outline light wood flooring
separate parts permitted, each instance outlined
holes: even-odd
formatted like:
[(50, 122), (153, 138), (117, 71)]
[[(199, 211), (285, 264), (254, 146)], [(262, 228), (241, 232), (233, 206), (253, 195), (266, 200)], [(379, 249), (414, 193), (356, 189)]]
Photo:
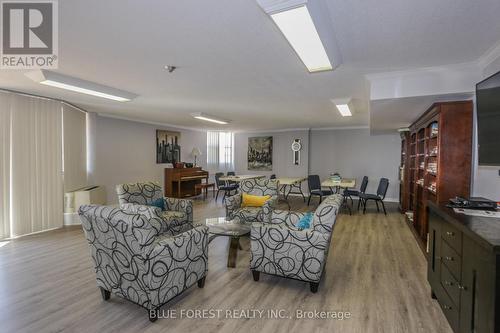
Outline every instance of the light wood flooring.
[[(217, 238), (209, 245), (209, 272), (203, 290), (195, 286), (162, 308), (166, 311), (176, 309), (179, 316), (182, 309), (219, 309), (223, 311), (236, 309), (285, 310), (293, 319), (162, 319), (150, 324), (145, 310), (113, 295), (108, 302), (103, 301), (96, 284), (88, 247), (80, 227), (76, 226), (13, 240), (0, 248), (0, 332), (281, 332), (426, 332), (447, 333), (451, 331), (437, 303), (431, 299), (429, 286), (426, 280), (426, 261), (404, 220), (392, 204), (387, 217), (372, 208), (366, 214), (340, 215), (335, 229), (325, 274), (317, 294), (312, 294), (307, 283), (263, 275), (259, 282), (254, 282), (249, 267), (249, 239), (242, 240), (243, 251), (239, 251), (236, 268), (226, 268), (229, 239), (222, 237)], [(344, 320), (322, 319), (294, 319), (296, 309), (328, 311), (349, 311), (353, 317)], [(224, 208), (220, 202), (195, 200), (195, 220), (201, 221), (206, 217), (224, 216)], [(301, 198), (293, 197), (292, 210), (308, 210)]]

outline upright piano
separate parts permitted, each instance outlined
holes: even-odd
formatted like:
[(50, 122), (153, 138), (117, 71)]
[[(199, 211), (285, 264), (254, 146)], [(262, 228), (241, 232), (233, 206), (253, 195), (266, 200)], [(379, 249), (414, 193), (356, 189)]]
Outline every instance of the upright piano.
[(195, 167), (191, 168), (165, 168), (164, 177), (165, 196), (170, 197), (181, 198), (199, 195), (200, 190), (196, 191), (195, 185), (201, 183), (204, 178), (208, 184), (209, 173), (200, 167)]

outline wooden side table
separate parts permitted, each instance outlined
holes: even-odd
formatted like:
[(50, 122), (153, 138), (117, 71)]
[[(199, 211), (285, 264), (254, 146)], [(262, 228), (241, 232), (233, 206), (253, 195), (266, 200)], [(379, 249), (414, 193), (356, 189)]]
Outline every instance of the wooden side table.
[(204, 201), (207, 197), (209, 188), (213, 188), (212, 189), (213, 196), (215, 196), (215, 183), (201, 183), (195, 185), (195, 190), (197, 191), (199, 190), (203, 192), (204, 189), (203, 197)]

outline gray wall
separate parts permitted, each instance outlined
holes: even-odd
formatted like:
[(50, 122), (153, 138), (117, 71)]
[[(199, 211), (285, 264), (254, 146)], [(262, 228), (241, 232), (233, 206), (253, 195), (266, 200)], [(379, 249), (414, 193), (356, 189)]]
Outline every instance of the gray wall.
[[(296, 130), (298, 131), (274, 132), (250, 133), (235, 133), (234, 143), (235, 145), (235, 170), (237, 174), (262, 174), (268, 176), (274, 173), (279, 177), (307, 177), (309, 160), (308, 162), (309, 130)], [(248, 137), (258, 137), (261, 136), (273, 136), (273, 171), (258, 171), (248, 170), (247, 156), (248, 150)], [(300, 165), (293, 165), (293, 153), (291, 149), (291, 144), (294, 139), (301, 139), (302, 149), (300, 155)], [(307, 190), (304, 182), (303, 184), (303, 191)]]
[[(370, 180), (368, 191), (375, 192), (379, 177), (388, 177), (391, 184), (386, 198), (397, 200), (398, 194), (397, 170), (399, 163), (400, 140), (398, 135), (382, 135), (370, 136), (369, 129), (358, 129), (356, 130), (326, 130), (316, 131), (300, 130), (281, 132), (235, 133), (235, 171), (239, 174), (262, 174), (267, 176), (274, 173), (281, 177), (305, 177), (309, 174), (319, 174), (322, 179), (327, 178), (331, 172), (338, 172), (344, 177), (357, 178), (359, 184), (363, 175), (369, 176)], [(199, 160), (199, 165), (206, 169), (206, 132), (179, 129), (99, 116), (95, 114), (89, 114), (89, 184), (98, 184), (106, 187), (108, 203), (116, 203), (115, 186), (120, 183), (150, 180), (163, 182), (164, 165), (156, 164), (155, 145), (155, 129), (167, 129), (181, 132), (180, 144), (182, 161), (193, 162), (190, 152), (195, 145), (202, 151), (203, 155)], [(254, 136), (273, 136), (273, 171), (265, 172), (249, 171), (247, 163), (248, 138)], [(292, 165), (293, 155), (290, 145), (297, 138), (302, 140), (301, 162), (299, 166)], [(308, 191), (304, 182), (304, 191)]]
[[(474, 166), (473, 195), (485, 197), (496, 201), (500, 200), (500, 176), (499, 174), (500, 166), (494, 167), (486, 167), (478, 166), (477, 161), (477, 147), (475, 144), (475, 157)], [(494, 74), (500, 70), (500, 58), (499, 58), (487, 67), (484, 72), (484, 78)], [(477, 135), (473, 138), (477, 141)]]
[[(238, 174), (261, 174), (268, 175), (275, 173), (279, 177), (289, 177), (306, 176), (310, 174), (318, 174), (322, 180), (326, 178), (333, 172), (338, 172), (344, 177), (357, 179), (359, 185), (363, 176), (367, 175), (370, 179), (368, 192), (376, 192), (378, 181), (382, 176), (390, 179), (390, 185), (387, 195), (387, 199), (397, 201), (399, 195), (398, 168), (400, 161), (400, 135), (380, 135), (370, 136), (370, 129), (351, 129), (347, 130), (312, 130), (309, 137), (309, 130), (288, 131), (284, 132), (239, 133), (235, 134), (235, 169)], [(273, 136), (273, 172), (263, 172), (249, 171), (247, 165), (247, 156), (248, 138), (254, 136)], [(290, 146), (294, 138), (302, 139), (301, 164), (295, 167), (292, 162), (293, 155)], [(306, 183), (303, 183), (303, 190), (307, 191)]]
[(330, 173), (337, 172), (344, 178), (356, 178), (358, 188), (364, 175), (369, 176), (369, 183), (367, 189), (367, 193), (376, 193), (379, 179), (384, 177), (389, 179), (390, 185), (387, 194), (387, 200), (398, 201), (399, 193), (398, 168), (400, 161), (400, 138), (398, 134), (384, 135), (370, 135), (370, 129), (357, 129), (353, 130), (311, 130), (310, 151), (310, 173), (319, 175), (321, 179), (328, 177)]
[(89, 166), (89, 184), (105, 185), (109, 205), (117, 202), (115, 188), (117, 184), (130, 182), (145, 181), (157, 181), (163, 184), (164, 165), (156, 163), (156, 129), (167, 129), (181, 132), (180, 143), (182, 161), (193, 162), (193, 158), (189, 154), (195, 145), (202, 151), (203, 155), (200, 159), (198, 165), (206, 167), (206, 132), (178, 129), (98, 116), (94, 114), (89, 118), (89, 129), (92, 133), (93, 139), (89, 144), (91, 150), (90, 163), (95, 165)]

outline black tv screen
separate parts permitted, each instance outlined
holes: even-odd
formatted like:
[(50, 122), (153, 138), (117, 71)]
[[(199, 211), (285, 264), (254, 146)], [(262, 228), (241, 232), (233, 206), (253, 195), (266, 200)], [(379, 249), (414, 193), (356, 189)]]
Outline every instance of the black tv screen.
[(476, 85), (477, 120), (478, 134), (478, 157), (479, 165), (500, 166), (500, 72), (499, 72)]

